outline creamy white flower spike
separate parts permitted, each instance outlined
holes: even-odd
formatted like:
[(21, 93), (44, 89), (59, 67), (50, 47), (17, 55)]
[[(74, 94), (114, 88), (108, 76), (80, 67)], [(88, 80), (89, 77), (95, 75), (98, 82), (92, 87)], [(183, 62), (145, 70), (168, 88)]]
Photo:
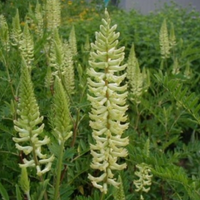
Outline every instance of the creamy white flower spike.
[(108, 188), (108, 184), (118, 187), (119, 185), (114, 176), (114, 170), (122, 170), (126, 167), (126, 163), (119, 163), (117, 158), (123, 158), (127, 156), (127, 151), (124, 147), (129, 143), (128, 137), (122, 138), (124, 131), (128, 128), (127, 117), (125, 113), (127, 109), (126, 101), (127, 95), (127, 85), (123, 83), (127, 73), (122, 72), (126, 69), (126, 65), (120, 65), (124, 58), (124, 47), (117, 49), (119, 33), (114, 33), (118, 25), (110, 26), (111, 22), (108, 12), (105, 9), (105, 19), (102, 19), (102, 24), (99, 32), (96, 32), (96, 42), (91, 44), (91, 49), (89, 65), (91, 66), (87, 69), (88, 79), (88, 99), (91, 103), (91, 111), (89, 115), (90, 119), (90, 125), (93, 131), (92, 134), (96, 144), (90, 144), (91, 153), (93, 157), (91, 168), (101, 171), (101, 174), (98, 178), (91, 175), (88, 176), (94, 187), (98, 188), (102, 193), (107, 193)]
[(48, 155), (42, 153), (42, 149), (43, 145), (47, 145), (50, 141), (50, 138), (46, 136), (42, 137), (43, 129), (44, 129), (43, 118), (40, 114), (39, 108), (34, 94), (33, 86), (29, 70), (24, 59), (22, 64), (20, 88), (19, 90), (20, 92), (19, 96), (20, 96), (17, 113), (18, 115), (18, 119), (14, 121), (14, 128), (18, 133), (18, 137), (13, 137), (14, 142), (16, 147), (19, 151), (23, 151), (27, 158), (23, 158), (23, 163), (18, 165), (22, 168), (25, 167), (25, 168), (30, 167), (36, 167), (37, 175), (40, 176), (49, 171), (51, 168), (52, 163), (54, 159), (54, 155), (48, 157)]
[(152, 175), (150, 167), (147, 164), (143, 163), (139, 163), (141, 164), (137, 164), (136, 167), (139, 170), (135, 172), (135, 175), (139, 178), (138, 180), (134, 180), (134, 184), (136, 188), (135, 190), (136, 192), (140, 192), (141, 196), (140, 194), (140, 199), (142, 200), (144, 199), (142, 193), (143, 192), (147, 193), (148, 192), (149, 192), (151, 184), (152, 184), (152, 179), (153, 175)]

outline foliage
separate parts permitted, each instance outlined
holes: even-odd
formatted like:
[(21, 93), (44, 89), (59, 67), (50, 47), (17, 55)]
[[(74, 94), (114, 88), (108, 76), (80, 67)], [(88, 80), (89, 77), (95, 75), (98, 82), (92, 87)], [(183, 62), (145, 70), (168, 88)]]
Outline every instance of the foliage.
[[(104, 1), (73, 1), (65, 0), (17, 1), (7, 0), (6, 3), (0, 2), (0, 102), (0, 196), (4, 199), (46, 199), (103, 200), (124, 199), (131, 200), (135, 199), (184, 200), (196, 200), (200, 198), (200, 171), (199, 166), (200, 150), (199, 134), (200, 117), (199, 56), (200, 48), (198, 27), (200, 22), (199, 13), (194, 10), (183, 9), (175, 4), (166, 5), (160, 10), (144, 15), (134, 10), (128, 12), (112, 7), (110, 2), (108, 6), (109, 15), (104, 13)], [(107, 192), (97, 190), (94, 186), (99, 188), (108, 182)], [(104, 126), (111, 131), (104, 134)], [(96, 182), (102, 182), (100, 186)]]

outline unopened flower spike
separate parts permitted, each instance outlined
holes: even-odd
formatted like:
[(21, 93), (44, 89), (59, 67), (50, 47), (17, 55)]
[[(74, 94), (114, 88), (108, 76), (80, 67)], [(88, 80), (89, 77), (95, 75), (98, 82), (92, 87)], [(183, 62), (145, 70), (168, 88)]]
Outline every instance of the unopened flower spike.
[(160, 44), (161, 57), (162, 59), (166, 59), (169, 58), (170, 54), (170, 43), (168, 33), (167, 24), (166, 19), (164, 19), (162, 24), (161, 27), (159, 36)]
[(172, 74), (176, 75), (180, 73), (180, 66), (178, 60), (178, 58), (176, 58), (175, 57), (174, 62), (172, 66)]
[(73, 57), (77, 55), (77, 44), (76, 37), (75, 28), (73, 25), (72, 28), (70, 32), (69, 39), (69, 43), (72, 54)]
[(71, 137), (72, 135), (71, 127), (71, 123), (69, 107), (69, 103), (67, 97), (66, 99), (66, 94), (64, 90), (63, 86), (59, 77), (56, 76), (55, 83), (54, 105), (53, 110), (55, 113), (56, 118), (54, 119), (53, 124), (55, 128), (54, 129), (54, 135), (57, 140), (59, 144), (64, 143), (68, 140), (67, 139)]
[(177, 42), (176, 44), (176, 38), (174, 30), (174, 26), (172, 22), (171, 25), (171, 26), (169, 38), (170, 47), (171, 49), (176, 46)]
[(71, 98), (69, 98), (74, 92), (74, 67), (73, 58), (72, 60), (73, 55), (71, 47), (69, 43), (65, 40), (63, 41), (59, 36), (58, 29), (54, 29), (53, 34), (53, 36), (51, 42), (50, 54), (49, 59), (50, 63), (49, 68), (47, 71), (46, 81), (50, 83), (50, 85), (53, 81), (53, 76), (54, 78), (57, 76), (59, 77), (63, 85), (65, 91), (69, 99)]
[(43, 25), (44, 27), (44, 21), (42, 11), (42, 7), (38, 0), (37, 1), (35, 9), (35, 16), (36, 20), (37, 24), (36, 22), (36, 27), (35, 31), (37, 35), (39, 35), (40, 38), (42, 38), (43, 34), (43, 29), (44, 31)]
[(47, 26), (47, 30), (50, 31), (54, 30), (54, 29), (59, 27), (61, 22), (61, 9), (60, 0), (50, 0), (46, 1), (46, 12)]
[(13, 18), (12, 21), (11, 40), (11, 44), (14, 46), (18, 46), (20, 41), (21, 41), (23, 33), (22, 32), (20, 25), (19, 13), (17, 9), (16, 14)]
[(100, 31), (96, 33), (96, 42), (91, 44), (91, 50), (90, 54), (89, 67), (87, 71), (88, 77), (88, 99), (91, 103), (91, 112), (89, 113), (90, 121), (90, 125), (92, 129), (92, 133), (95, 143), (90, 145), (91, 153), (93, 157), (91, 165), (91, 168), (100, 171), (100, 175), (96, 177), (89, 174), (89, 177), (94, 187), (98, 188), (102, 193), (107, 193), (108, 185), (112, 185), (118, 187), (120, 183), (115, 179), (115, 171), (126, 169), (126, 163), (118, 163), (118, 158), (122, 158), (126, 157), (128, 153), (125, 147), (129, 142), (128, 137), (123, 138), (122, 136), (125, 130), (128, 128), (127, 117), (125, 113), (127, 109), (126, 101), (127, 95), (127, 85), (123, 83), (126, 76), (125, 70), (127, 65), (120, 65), (124, 58), (124, 47), (117, 48), (119, 33), (114, 33), (118, 25), (111, 26), (111, 21), (106, 8), (105, 10), (105, 19), (102, 19), (102, 25), (100, 25)]
[(19, 42), (19, 49), (23, 58), (24, 58), (29, 69), (30, 68), (31, 68), (32, 63), (34, 59), (34, 45), (33, 38), (29, 30), (28, 24), (26, 22), (25, 24), (22, 37), (20, 41)]
[(6, 52), (9, 52), (10, 48), (9, 33), (8, 25), (6, 20), (4, 16), (2, 15), (0, 15), (0, 40), (2, 44), (3, 48)]
[(29, 197), (30, 197), (30, 193), (29, 195), (30, 189), (30, 182), (28, 178), (27, 168), (26, 167), (22, 167), (21, 170), (21, 174), (19, 182), (19, 184), (21, 188), (24, 193), (25, 194)]
[(144, 69), (143, 67), (143, 71), (140, 70), (140, 67), (137, 58), (136, 59), (134, 44), (132, 44), (132, 45), (128, 59), (127, 73), (128, 83), (130, 87), (130, 99), (136, 103), (137, 104), (139, 104), (141, 100), (141, 97), (144, 92), (146, 92), (149, 87), (150, 83), (150, 78), (149, 71)]

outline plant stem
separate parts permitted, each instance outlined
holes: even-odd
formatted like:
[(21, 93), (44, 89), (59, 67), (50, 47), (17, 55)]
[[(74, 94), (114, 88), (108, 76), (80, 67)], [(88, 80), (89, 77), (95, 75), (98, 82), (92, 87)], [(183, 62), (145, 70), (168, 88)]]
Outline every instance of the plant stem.
[(57, 175), (55, 189), (54, 196), (54, 200), (58, 200), (59, 198), (59, 192), (60, 180), (62, 167), (63, 153), (64, 147), (64, 143), (62, 140), (60, 146), (60, 151), (58, 159), (57, 168)]
[(101, 195), (100, 200), (104, 200), (105, 195), (102, 191)]
[(4, 63), (7, 75), (9, 85), (10, 85), (11, 92), (13, 96), (13, 97), (16, 101), (15, 97), (16, 99), (14, 89), (12, 83), (11, 77), (9, 71), (9, 67), (7, 61), (7, 55), (6, 53), (6, 57), (3, 61), (3, 63)]
[(31, 198), (29, 192), (25, 195), (27, 196), (27, 200), (31, 200)]

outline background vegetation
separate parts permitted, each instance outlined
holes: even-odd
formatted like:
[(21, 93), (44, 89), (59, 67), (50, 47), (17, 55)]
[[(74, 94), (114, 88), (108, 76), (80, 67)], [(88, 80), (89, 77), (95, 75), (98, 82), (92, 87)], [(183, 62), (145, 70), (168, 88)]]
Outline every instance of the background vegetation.
[[(200, 39), (200, 20), (199, 13), (194, 10), (184, 9), (174, 4), (144, 16), (135, 10), (128, 12), (109, 6), (108, 9), (113, 23), (118, 25), (117, 31), (120, 32), (119, 46), (125, 46), (125, 62), (127, 64), (132, 43), (135, 47), (135, 52), (141, 69), (148, 69), (149, 73), (150, 84), (140, 98), (139, 104), (131, 99), (131, 88), (128, 100), (129, 108), (127, 112), (129, 117), (129, 128), (124, 135), (129, 136), (130, 143), (127, 148), (130, 155), (126, 158), (127, 166), (125, 171), (119, 173), (124, 187), (124, 193), (127, 200), (139, 199), (141, 194), (137, 192), (133, 181), (139, 179), (135, 173), (138, 170), (135, 165), (143, 163), (149, 166), (153, 175), (151, 190), (143, 195), (146, 200), (156, 199), (163, 200), (191, 199), (196, 200), (200, 198), (200, 143), (199, 139), (200, 127), (200, 80)], [(90, 165), (91, 159), (89, 144), (92, 140), (88, 114), (90, 110), (90, 106), (86, 96), (87, 92), (86, 69), (88, 65), (88, 59), (90, 48), (90, 42), (94, 42), (95, 32), (99, 30), (104, 11), (103, 3), (99, 2), (88, 3), (84, 1), (75, 1), (61, 0), (62, 15), (59, 33), (62, 38), (68, 40), (72, 27), (75, 27), (78, 54), (73, 57), (75, 74), (75, 92), (72, 98), (70, 107), (73, 125), (73, 137), (67, 142), (63, 162), (64, 166), (63, 171), (62, 184), (60, 188), (61, 199), (88, 200), (100, 200), (100, 192), (94, 188), (88, 179), (88, 173), (91, 173)], [(13, 46), (9, 54), (4, 53), (1, 40), (0, 61), (0, 185), (0, 194), (7, 200), (6, 192), (10, 199), (16, 199), (19, 189), (19, 179), (21, 171), (18, 165), (21, 161), (24, 155), (16, 150), (13, 138), (16, 134), (12, 124), (16, 116), (16, 109), (18, 98), (18, 85), (20, 78), (21, 61), (18, 49)], [(35, 29), (30, 23), (29, 28), (34, 40), (34, 57), (32, 75), (32, 79), (36, 96), (45, 125), (45, 133), (51, 137), (50, 110), (49, 106), (52, 101), (51, 88), (44, 86), (47, 71), (48, 61), (43, 51), (44, 44), (48, 42), (47, 34), (39, 39), (35, 35)], [(32, 0), (28, 1), (20, 0), (14, 1), (9, 0), (0, 3), (0, 12), (6, 19), (10, 30), (12, 26), (12, 21), (18, 7), (21, 27), (24, 28), (26, 19), (31, 17), (31, 9), (35, 8), (37, 2)], [(165, 18), (169, 34), (173, 23), (176, 41), (176, 45), (170, 51), (168, 58), (162, 59), (159, 39), (160, 28)], [(38, 179), (31, 170), (29, 176), (32, 194), (42, 188), (51, 196), (53, 189), (52, 179), (55, 174), (55, 163), (53, 163), (51, 174), (46, 177), (50, 182), (45, 185), (38, 185)], [(110, 200), (118, 197), (113, 197), (116, 191), (111, 187), (105, 199)], [(56, 144), (52, 143), (48, 147), (51, 153), (58, 154)], [(41, 0), (41, 4), (46, 2)]]

